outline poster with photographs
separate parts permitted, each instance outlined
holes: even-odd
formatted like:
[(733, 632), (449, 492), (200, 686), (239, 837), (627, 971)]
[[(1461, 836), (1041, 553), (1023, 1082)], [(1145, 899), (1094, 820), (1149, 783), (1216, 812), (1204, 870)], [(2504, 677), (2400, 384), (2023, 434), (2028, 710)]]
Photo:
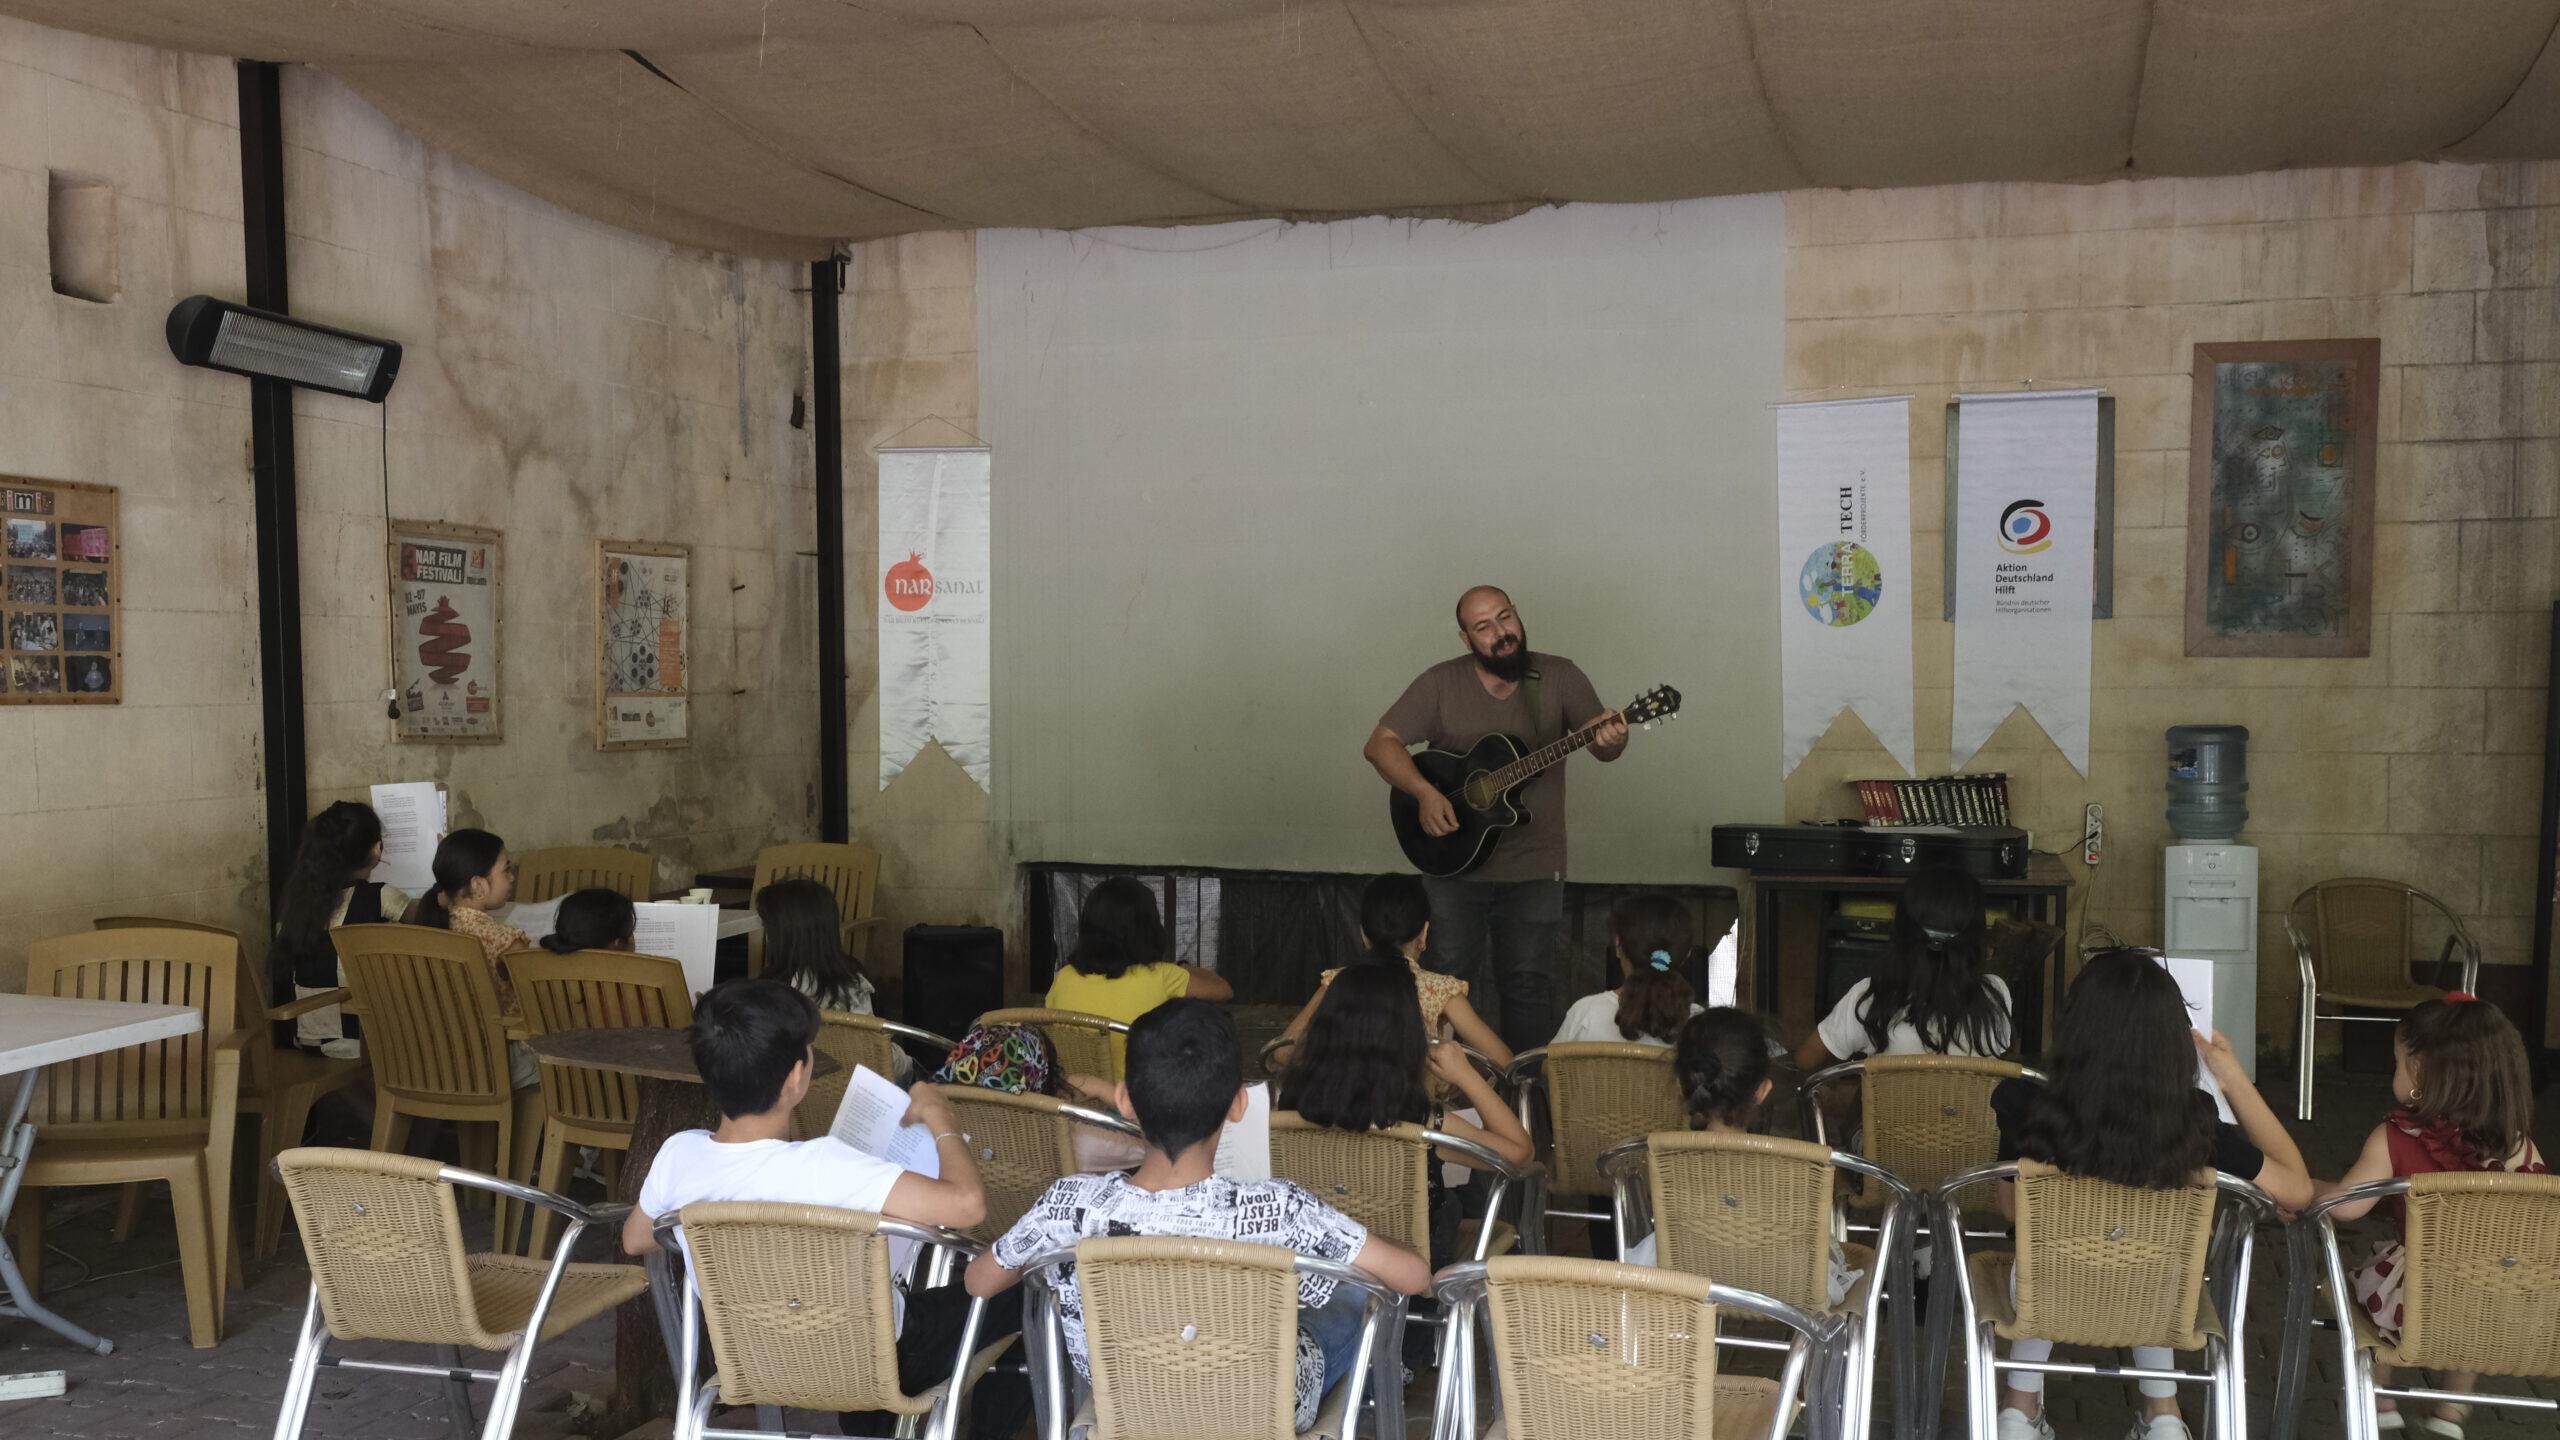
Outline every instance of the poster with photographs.
[(115, 490), (92, 485), (0, 477), (0, 704), (117, 703), (121, 698), (121, 631), (116, 602), (120, 591), (120, 531)]
[(444, 742), (493, 742), (501, 739), (500, 662), (501, 536), (497, 531), (410, 521), (391, 522), (392, 673), (399, 739)]
[(599, 696), (598, 748), (606, 750), (678, 746), (687, 742), (689, 719), (689, 552), (687, 547), (605, 540), (599, 544), (598, 582)]

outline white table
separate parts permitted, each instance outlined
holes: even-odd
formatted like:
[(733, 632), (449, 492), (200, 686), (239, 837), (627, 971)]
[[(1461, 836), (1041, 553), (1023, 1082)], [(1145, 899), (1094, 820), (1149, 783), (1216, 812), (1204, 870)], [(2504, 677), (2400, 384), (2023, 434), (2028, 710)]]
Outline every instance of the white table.
[(111, 1353), (114, 1344), (83, 1329), (42, 1306), (28, 1290), (7, 1242), (7, 1223), (35, 1141), (34, 1127), (24, 1120), (41, 1070), (48, 1065), (201, 1031), (202, 1012), (190, 1006), (0, 995), (0, 1075), (19, 1077), (0, 1125), (0, 1283), (8, 1298), (0, 1303), (0, 1315), (27, 1318), (100, 1355)]
[(717, 933), (719, 939), (726, 940), (759, 932), (762, 928), (760, 917), (753, 909), (736, 909), (724, 908), (720, 911), (721, 919)]

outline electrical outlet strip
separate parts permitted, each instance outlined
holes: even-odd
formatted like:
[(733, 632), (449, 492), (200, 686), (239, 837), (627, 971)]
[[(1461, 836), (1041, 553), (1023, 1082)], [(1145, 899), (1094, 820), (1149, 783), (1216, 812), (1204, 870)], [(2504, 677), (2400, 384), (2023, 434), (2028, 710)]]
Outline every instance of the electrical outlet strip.
[(66, 1389), (65, 1371), (59, 1370), (0, 1375), (0, 1402), (64, 1396)]
[(2094, 867), (2101, 863), (2104, 835), (2104, 805), (2093, 802), (2085, 806), (2084, 819), (2083, 858), (2086, 865)]

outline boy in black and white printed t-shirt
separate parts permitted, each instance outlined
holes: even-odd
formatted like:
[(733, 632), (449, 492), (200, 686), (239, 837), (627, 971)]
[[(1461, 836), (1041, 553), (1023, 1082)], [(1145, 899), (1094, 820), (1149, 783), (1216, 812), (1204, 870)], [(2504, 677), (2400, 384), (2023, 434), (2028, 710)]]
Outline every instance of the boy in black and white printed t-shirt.
[[(1219, 1133), (1244, 1105), (1241, 1058), (1233, 1027), (1223, 1012), (1207, 1002), (1177, 998), (1139, 1019), (1128, 1037), (1127, 1078), (1117, 1098), (1143, 1130), (1149, 1151), (1134, 1174), (1076, 1175), (1060, 1180), (967, 1271), (971, 1294), (993, 1296), (1013, 1286), (1028, 1261), (1090, 1237), (1147, 1235), (1232, 1240), (1271, 1245), (1349, 1265), (1405, 1294), (1418, 1294), (1429, 1284), (1428, 1266), (1412, 1252), (1368, 1234), (1364, 1227), (1288, 1181), (1235, 1182), (1210, 1173)], [(1304, 1275), (1299, 1280), (1300, 1327), (1297, 1348), (1297, 1426), (1310, 1424), (1323, 1396), (1344, 1377), (1357, 1351), (1360, 1306), (1332, 1303), (1338, 1286), (1330, 1280)], [(1061, 1268), (1057, 1286), (1068, 1352), (1079, 1374), (1090, 1379), (1080, 1291), (1072, 1265)]]

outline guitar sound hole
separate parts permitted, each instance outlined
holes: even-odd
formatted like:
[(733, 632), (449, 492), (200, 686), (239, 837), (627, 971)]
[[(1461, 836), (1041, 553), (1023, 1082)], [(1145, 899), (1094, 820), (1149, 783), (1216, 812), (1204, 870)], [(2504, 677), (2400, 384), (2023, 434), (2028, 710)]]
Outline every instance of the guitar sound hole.
[(1477, 811), (1489, 809), (1493, 799), (1489, 786), (1481, 776), (1472, 777), (1463, 785), (1459, 797), (1466, 806)]

